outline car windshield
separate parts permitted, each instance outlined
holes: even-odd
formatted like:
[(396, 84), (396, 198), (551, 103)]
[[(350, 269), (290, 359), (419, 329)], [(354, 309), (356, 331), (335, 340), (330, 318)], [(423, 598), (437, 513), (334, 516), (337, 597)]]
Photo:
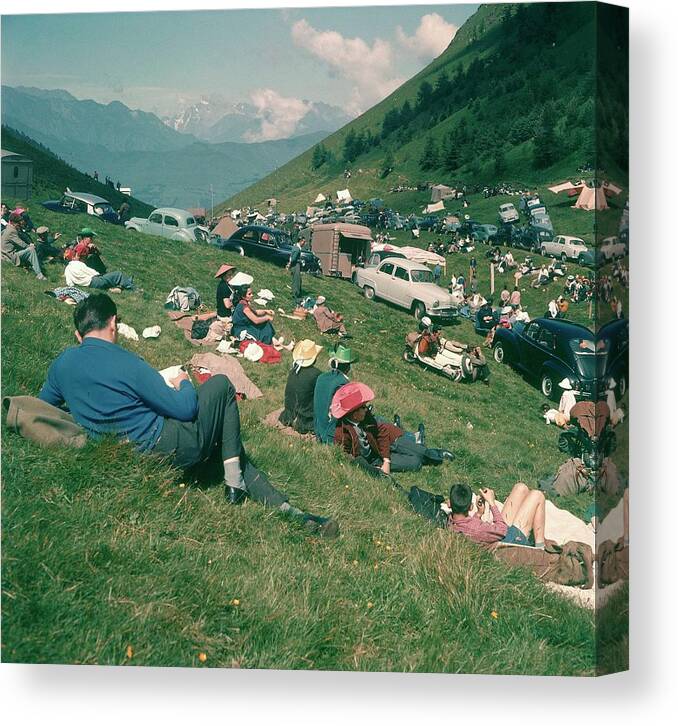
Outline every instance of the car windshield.
[(292, 241), (290, 236), (284, 233), (278, 233), (274, 235), (275, 242), (279, 245), (292, 245)]
[(433, 273), (429, 270), (424, 270), (414, 269), (410, 271), (411, 281), (417, 283), (429, 283), (433, 281)]
[(602, 378), (606, 369), (609, 346), (609, 339), (599, 339), (597, 342), (590, 339), (572, 339), (568, 342), (573, 352), (577, 368), (580, 374), (589, 379)]

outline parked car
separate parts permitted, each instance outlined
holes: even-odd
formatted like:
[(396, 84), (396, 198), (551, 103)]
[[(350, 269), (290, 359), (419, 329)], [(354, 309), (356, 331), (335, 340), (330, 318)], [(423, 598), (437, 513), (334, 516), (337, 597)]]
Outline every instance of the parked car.
[(540, 212), (532, 216), (530, 222), (530, 226), (539, 228), (547, 230), (553, 235), (554, 230), (552, 222), (548, 214)]
[(365, 268), (373, 267), (377, 267), (383, 260), (388, 258), (399, 259), (407, 259), (405, 255), (399, 252), (384, 250), (380, 250), (376, 251), (373, 251), (369, 256), (365, 264)]
[(453, 297), (446, 291), (434, 283), (432, 271), (426, 266), (407, 259), (395, 259), (388, 257), (376, 267), (357, 268), (356, 273), (356, 283), (363, 291), (366, 298), (370, 300), (380, 298), (411, 311), (418, 321), (425, 315), (438, 319), (449, 320), (458, 317), (458, 306)]
[(52, 211), (61, 213), (72, 214), (88, 214), (99, 218), (106, 222), (114, 224), (121, 224), (120, 218), (112, 206), (107, 200), (96, 195), (86, 193), (72, 192), (67, 189), (60, 200), (51, 200), (43, 202), (42, 206)]
[(527, 200), (525, 204), (525, 211), (528, 216), (532, 216), (539, 211), (547, 212), (545, 206), (538, 197), (534, 197)]
[(538, 381), (543, 395), (557, 401), (560, 395), (557, 382), (567, 377), (573, 386), (578, 386), (582, 399), (597, 400), (599, 388), (607, 368), (609, 339), (599, 338), (597, 342), (593, 333), (585, 326), (558, 319), (537, 318), (524, 326), (516, 325), (510, 329), (500, 327), (496, 329), (493, 344), (493, 356), (497, 363), (506, 363), (520, 371), (533, 381)]
[(498, 230), (497, 225), (487, 224), (483, 224), (471, 219), (465, 219), (460, 225), (457, 231), (462, 236), (468, 236), (473, 240), (477, 242), (483, 242), (488, 243), (493, 242)]
[(401, 215), (397, 213), (393, 213), (391, 214), (387, 214), (385, 221), (385, 226), (387, 229), (400, 230), (404, 228), (404, 223), (403, 219)]
[(515, 207), (512, 203), (506, 203), (499, 206), (499, 219), (500, 223), (507, 224), (519, 221), (519, 215)]
[(603, 346), (608, 350), (607, 365), (605, 372), (607, 382), (610, 378), (614, 379), (617, 385), (615, 392), (617, 399), (621, 399), (627, 392), (629, 383), (629, 322), (625, 319), (615, 319), (600, 327), (597, 332), (596, 339), (599, 344), (603, 340)]
[(419, 228), (422, 230), (426, 230), (430, 231), (435, 229), (438, 225), (439, 219), (441, 219), (437, 216), (432, 214), (428, 214), (423, 217), (419, 223)]
[(551, 256), (559, 258), (563, 261), (567, 259), (578, 261), (581, 254), (587, 251), (587, 247), (581, 238), (565, 235), (558, 235), (551, 241), (542, 241), (540, 248), (541, 254), (545, 256)]
[(163, 237), (178, 241), (207, 241), (209, 237), (209, 230), (205, 227), (198, 225), (193, 215), (186, 210), (175, 208), (158, 208), (149, 215), (148, 219), (133, 217), (125, 223), (125, 228), (131, 232), (140, 232)]
[(627, 245), (617, 237), (614, 236), (603, 239), (598, 249), (605, 260), (608, 262), (612, 260), (625, 257), (628, 253)]
[[(269, 261), (284, 267), (289, 261), (293, 244), (289, 234), (283, 230), (257, 225), (247, 225), (238, 229), (226, 240), (221, 240), (216, 245), (222, 249), (238, 252), (242, 256), (250, 256)], [(301, 258), (301, 267), (303, 271), (314, 273), (322, 271), (318, 257), (308, 250), (302, 249)]]

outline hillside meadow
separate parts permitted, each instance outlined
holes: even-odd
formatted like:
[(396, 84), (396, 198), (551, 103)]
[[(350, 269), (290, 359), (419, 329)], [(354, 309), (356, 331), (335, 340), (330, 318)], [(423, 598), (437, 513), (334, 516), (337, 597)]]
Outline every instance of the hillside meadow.
[[(507, 569), (473, 544), (435, 528), (413, 512), (399, 491), (360, 472), (335, 449), (291, 438), (262, 424), (263, 416), (281, 405), (291, 354), (279, 365), (242, 363), (265, 397), (240, 404), (245, 445), (255, 461), (299, 507), (340, 520), (341, 537), (330, 542), (310, 537), (298, 525), (249, 501), (237, 509), (226, 504), (220, 471), (189, 478), (159, 460), (136, 454), (130, 446), (110, 440), (89, 444), (81, 451), (41, 449), (2, 428), (3, 661), (16, 662), (345, 670), (589, 675), (621, 666), (625, 658), (622, 594), (605, 608), (615, 616), (596, 636), (594, 615), (553, 594), (527, 572)], [(491, 362), (491, 386), (456, 384), (402, 360), (404, 336), (415, 324), (405, 311), (365, 300), (349, 282), (304, 277), (304, 291), (322, 295), (346, 316), (360, 360), (352, 376), (375, 389), (375, 410), (389, 418), (397, 412), (411, 429), (424, 420), (430, 445), (450, 447), (456, 461), (396, 478), (405, 489), (414, 484), (441, 494), (458, 481), (493, 487), (502, 498), (519, 479), (531, 485), (561, 464), (556, 431), (539, 417), (540, 392), (512, 370)], [(163, 332), (158, 340), (119, 343), (159, 368), (188, 361), (196, 351), (164, 314), (163, 303), (173, 285), (195, 285), (209, 305), (213, 304), (216, 268), (230, 261), (255, 276), (255, 290), (266, 286), (275, 293), (274, 307), (292, 308), (287, 272), (207, 246), (181, 244), (143, 235), (132, 235), (89, 218), (108, 266), (134, 275), (143, 292), (115, 295), (121, 318), (138, 330), (159, 323)], [(28, 271), (2, 265), (2, 395), (37, 395), (51, 361), (73, 341), (72, 309), (43, 294), (63, 281), (60, 265), (48, 265), (48, 284), (38, 282)], [(276, 327), (287, 339), (309, 337), (327, 346), (335, 341), (318, 334), (312, 321), (277, 320)], [(33, 220), (72, 237), (84, 221), (32, 207)], [(552, 295), (527, 288), (523, 297), (531, 313), (539, 315)], [(591, 502), (586, 495), (564, 503), (580, 517)], [(461, 341), (477, 340), (466, 320), (451, 333)], [(487, 292), (487, 266), (481, 263), (480, 292)], [(574, 307), (572, 318), (586, 323), (587, 310)], [(317, 365), (327, 368), (325, 352)]]

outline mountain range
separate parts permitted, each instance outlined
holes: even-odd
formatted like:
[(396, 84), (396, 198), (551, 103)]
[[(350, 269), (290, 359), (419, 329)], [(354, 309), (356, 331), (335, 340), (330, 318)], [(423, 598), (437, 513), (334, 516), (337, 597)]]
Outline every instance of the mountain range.
[(290, 119), (288, 124), (277, 124), (279, 111), (274, 105), (267, 107), (241, 102), (233, 103), (216, 95), (202, 98), (197, 102), (188, 104), (174, 115), (163, 117), (163, 122), (169, 127), (181, 133), (188, 133), (204, 141), (214, 143), (229, 142), (250, 142), (265, 139), (264, 124), (271, 124), (273, 128), (268, 132), (269, 140), (276, 138), (291, 138), (324, 131), (326, 135), (340, 128), (352, 119), (342, 108), (323, 103), (305, 100), (298, 102), (298, 113)]
[[(130, 109), (118, 101), (102, 104), (89, 100), (79, 100), (66, 91), (6, 86), (2, 85), (2, 124), (35, 140), (81, 171), (91, 174), (96, 170), (102, 179), (107, 176), (132, 188), (135, 196), (157, 206), (209, 206), (213, 198), (218, 200), (232, 195), (301, 153), (327, 135), (327, 130), (318, 130), (286, 139), (266, 140), (254, 143), (232, 142), (208, 143), (191, 133), (185, 124), (180, 132), (151, 113)], [(232, 118), (243, 118), (240, 136), (256, 128), (254, 117), (244, 108), (222, 117), (218, 114), (213, 138), (221, 139), (236, 135)], [(190, 126), (204, 128), (194, 120)]]

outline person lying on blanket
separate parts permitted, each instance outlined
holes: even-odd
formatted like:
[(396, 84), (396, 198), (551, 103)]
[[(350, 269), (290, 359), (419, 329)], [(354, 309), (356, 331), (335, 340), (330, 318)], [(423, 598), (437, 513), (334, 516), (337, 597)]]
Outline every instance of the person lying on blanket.
[[(494, 491), (488, 488), (481, 488), (476, 500), (476, 511), (472, 515), (473, 495), (470, 487), (465, 484), (454, 484), (450, 490), (450, 505), (451, 513), (448, 519), (448, 529), (464, 535), (477, 543), (486, 544), (498, 542), (509, 544), (531, 545), (540, 549), (544, 549), (545, 513), (545, 498), (542, 492), (530, 489), (520, 481), (513, 488), (500, 513), (497, 506)], [(493, 520), (488, 522), (481, 519), (488, 506)]]

